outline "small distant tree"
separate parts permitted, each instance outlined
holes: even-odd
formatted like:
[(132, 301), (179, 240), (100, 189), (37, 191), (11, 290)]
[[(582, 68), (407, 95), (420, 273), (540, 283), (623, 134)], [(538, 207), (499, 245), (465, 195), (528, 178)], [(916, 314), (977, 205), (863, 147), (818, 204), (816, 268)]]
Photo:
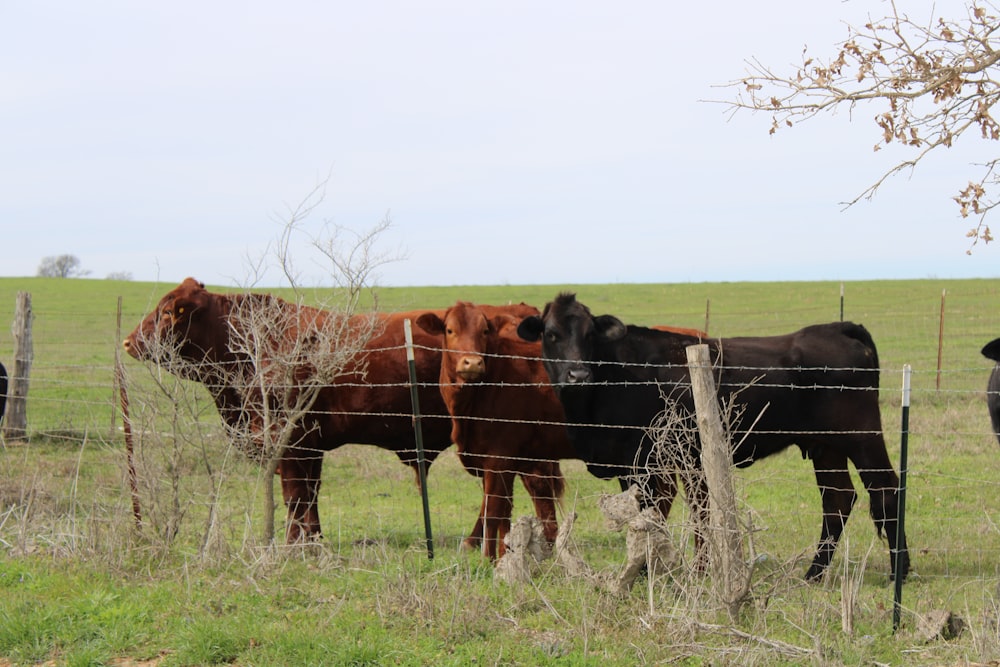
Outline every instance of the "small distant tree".
[(38, 268), (38, 277), (57, 277), (61, 278), (82, 277), (90, 274), (90, 271), (80, 269), (81, 263), (79, 258), (74, 255), (68, 254), (62, 254), (64, 255), (44, 257)]
[[(1000, 20), (992, 3), (975, 0), (966, 3), (964, 16), (953, 19), (938, 18), (920, 22), (901, 12), (896, 2), (886, 3), (889, 10), (884, 18), (868, 20), (863, 27), (848, 26), (848, 34), (832, 58), (820, 59), (803, 50), (801, 63), (790, 73), (780, 73), (755, 59), (748, 61), (748, 76), (728, 84), (739, 89), (735, 99), (727, 103), (731, 108), (765, 112), (771, 116), (770, 133), (842, 108), (853, 114), (860, 108), (875, 106), (873, 118), (876, 151), (885, 145), (896, 144), (914, 149), (912, 155), (893, 166), (847, 205), (871, 198), (889, 176), (916, 167), (932, 150), (951, 147), (966, 132), (988, 141), (1000, 141), (1000, 125), (993, 115), (993, 107), (1000, 98), (1000, 50), (996, 49)], [(976, 223), (967, 233), (973, 244), (994, 239), (985, 218), (1000, 202), (995, 192), (1000, 183), (1000, 160), (988, 154), (976, 175), (952, 195), (962, 217), (972, 216)]]
[(107, 280), (124, 281), (129, 281), (133, 280), (133, 273), (126, 271), (120, 271), (109, 273), (106, 277)]

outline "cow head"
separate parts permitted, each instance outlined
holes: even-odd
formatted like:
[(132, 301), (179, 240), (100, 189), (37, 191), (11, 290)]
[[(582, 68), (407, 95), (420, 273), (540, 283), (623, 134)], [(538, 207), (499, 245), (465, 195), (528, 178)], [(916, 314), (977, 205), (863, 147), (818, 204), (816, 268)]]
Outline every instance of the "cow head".
[(157, 305), (123, 341), (123, 348), (133, 357), (140, 360), (151, 360), (160, 363), (188, 363), (219, 362), (225, 349), (224, 342), (218, 338), (226, 333), (224, 322), (219, 322), (218, 296), (208, 292), (203, 284), (192, 278), (187, 278), (177, 287), (166, 294)]
[(991, 341), (984, 346), (981, 351), (981, 354), (989, 359), (1000, 362), (1000, 337)]
[(489, 318), (482, 309), (468, 302), (459, 302), (446, 311), (443, 317), (433, 312), (424, 313), (416, 319), (416, 324), (429, 334), (441, 336), (443, 341), (442, 372), (442, 381), (456, 385), (483, 380), (487, 373), (487, 357), (495, 350), (495, 343), (492, 339), (513, 322), (509, 316), (499, 315)]
[(531, 316), (523, 319), (517, 330), (519, 337), (531, 342), (541, 340), (543, 361), (551, 382), (558, 393), (567, 386), (591, 382), (594, 376), (593, 363), (598, 361), (597, 348), (601, 343), (622, 339), (628, 330), (619, 319), (609, 315), (594, 317), (586, 306), (577, 301), (573, 293), (561, 293), (554, 301), (547, 304), (541, 316)]

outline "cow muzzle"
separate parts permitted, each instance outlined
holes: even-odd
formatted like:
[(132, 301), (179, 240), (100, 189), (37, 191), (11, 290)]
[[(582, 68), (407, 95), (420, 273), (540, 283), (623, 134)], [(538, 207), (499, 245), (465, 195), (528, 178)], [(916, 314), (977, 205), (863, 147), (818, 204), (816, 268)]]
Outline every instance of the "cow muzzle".
[(565, 384), (580, 384), (588, 382), (591, 380), (592, 374), (589, 368), (580, 365), (567, 368), (565, 375)]
[(482, 357), (478, 355), (465, 355), (459, 359), (456, 370), (457, 375), (464, 381), (475, 381), (480, 379), (485, 373), (485, 363)]
[(122, 344), (124, 351), (137, 360), (141, 360), (143, 353), (143, 347), (139, 345), (136, 339), (132, 334), (123, 340)]

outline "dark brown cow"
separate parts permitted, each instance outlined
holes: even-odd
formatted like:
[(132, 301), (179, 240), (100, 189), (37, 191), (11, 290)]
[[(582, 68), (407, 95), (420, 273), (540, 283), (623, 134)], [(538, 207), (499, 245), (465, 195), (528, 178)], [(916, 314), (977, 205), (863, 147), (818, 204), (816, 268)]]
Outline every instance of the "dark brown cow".
[[(288, 511), (286, 537), (289, 543), (321, 535), (317, 502), (324, 453), (348, 443), (375, 445), (393, 452), (416, 472), (417, 463), (403, 326), (404, 319), (416, 319), (417, 313), (378, 314), (378, 328), (359, 358), (329, 387), (323, 390), (300, 426), (279, 464), (283, 496)], [(332, 316), (326, 311), (292, 304), (271, 296), (255, 294), (218, 294), (207, 291), (203, 284), (189, 277), (166, 295), (123, 342), (126, 351), (136, 359), (162, 362), (173, 374), (203, 383), (214, 399), (221, 417), (230, 429), (240, 433), (259, 421), (260, 415), (247, 414), (246, 388), (233, 378), (253, 377), (252, 359), (233, 350), (229, 333), (238, 312), (251, 298), (279, 307), (303, 325)], [(415, 361), (421, 405), (425, 455), (428, 466), (450, 443), (451, 422), (436, 385), (441, 363), (438, 339), (414, 327)], [(497, 308), (497, 312), (535, 314), (538, 310), (524, 305)], [(473, 542), (482, 532), (482, 516), (469, 537)]]
[(460, 301), (442, 314), (428, 311), (416, 319), (417, 326), (444, 341), (440, 371), (440, 390), (453, 421), (452, 436), (466, 470), (484, 480), (481, 514), (484, 519), (483, 553), (492, 560), (505, 552), (503, 540), (509, 530), (513, 501), (513, 480), (518, 473), (532, 494), (537, 514), (542, 521), (545, 537), (554, 543), (557, 530), (554, 500), (561, 498), (565, 486), (558, 459), (576, 457), (564, 428), (562, 407), (550, 386), (540, 358), (540, 346), (502, 334), (506, 328), (514, 332), (521, 318), (503, 314), (491, 317), (481, 307)]

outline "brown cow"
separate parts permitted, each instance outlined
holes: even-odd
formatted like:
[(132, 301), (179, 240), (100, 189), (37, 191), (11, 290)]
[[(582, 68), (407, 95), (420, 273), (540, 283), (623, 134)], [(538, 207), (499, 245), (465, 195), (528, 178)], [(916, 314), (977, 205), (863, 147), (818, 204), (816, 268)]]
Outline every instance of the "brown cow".
[(708, 334), (702, 330), (691, 328), (678, 327), (661, 325), (654, 325), (651, 328), (656, 330), (690, 336), (701, 340), (708, 339)]
[[(503, 538), (509, 530), (513, 490), (509, 480), (514, 471), (521, 473), (525, 486), (533, 477), (540, 486), (534, 496), (537, 515), (542, 519), (546, 539), (554, 541), (557, 529), (553, 505), (549, 521), (543, 518), (549, 507), (538, 507), (537, 497), (560, 497), (564, 484), (557, 461), (563, 458), (577, 458), (564, 429), (552, 425), (563, 421), (561, 405), (551, 388), (540, 357), (540, 346), (523, 342), (514, 331), (520, 322), (516, 316), (502, 315), (490, 318), (478, 306), (459, 301), (442, 316), (439, 312), (425, 314), (417, 319), (417, 326), (443, 338), (444, 350), (441, 369), (441, 391), (450, 414), (454, 417), (452, 439), (459, 449), (461, 460), (469, 472), (483, 478), (484, 496), (480, 515), (493, 518), (486, 525), (486, 540), (483, 544), (484, 554), (491, 558), (504, 554)], [(663, 476), (656, 486), (660, 511), (667, 516), (678, 489), (677, 476)], [(708, 338), (704, 331), (657, 325), (660, 330)], [(621, 485), (623, 491), (629, 486), (623, 478)]]
[(540, 355), (540, 346), (504, 334), (505, 328), (515, 330), (520, 320), (505, 314), (491, 316), (482, 308), (466, 302), (459, 302), (444, 313), (430, 312), (420, 315), (416, 321), (418, 327), (444, 341), (440, 369), (440, 390), (453, 421), (452, 438), (458, 448), (460, 461), (470, 473), (483, 478), (483, 497), (481, 515), (484, 519), (483, 554), (493, 560), (505, 552), (503, 540), (509, 530), (513, 499), (513, 479), (520, 473), (526, 487), (536, 490), (533, 499), (547, 539), (554, 543), (557, 527), (553, 499), (561, 498), (565, 486), (558, 459), (576, 457), (563, 424), (563, 409), (549, 383)]
[[(378, 325), (363, 354), (346, 368), (345, 373), (321, 393), (278, 464), (283, 496), (287, 509), (287, 542), (319, 536), (321, 531), (317, 502), (324, 453), (348, 443), (371, 444), (395, 452), (402, 462), (418, 471), (407, 363), (404, 345), (403, 320), (416, 318), (416, 313), (377, 314)], [(252, 299), (278, 307), (300, 323), (325, 320), (329, 312), (285, 302), (276, 297), (254, 294), (218, 294), (207, 291), (203, 284), (189, 277), (167, 294), (123, 342), (126, 351), (135, 358), (165, 364), (172, 373), (202, 383), (212, 395), (222, 419), (232, 431), (243, 432), (260, 422), (260, 415), (247, 414), (247, 390), (240, 379), (254, 376), (251, 358), (234, 350), (230, 335), (237, 313)], [(427, 465), (450, 445), (450, 419), (435, 384), (441, 362), (439, 339), (413, 328), (420, 407)], [(528, 305), (497, 307), (497, 312), (533, 314), (539, 312)], [(468, 539), (474, 542), (482, 532), (481, 516)], [(358, 315), (359, 326), (370, 315)]]

